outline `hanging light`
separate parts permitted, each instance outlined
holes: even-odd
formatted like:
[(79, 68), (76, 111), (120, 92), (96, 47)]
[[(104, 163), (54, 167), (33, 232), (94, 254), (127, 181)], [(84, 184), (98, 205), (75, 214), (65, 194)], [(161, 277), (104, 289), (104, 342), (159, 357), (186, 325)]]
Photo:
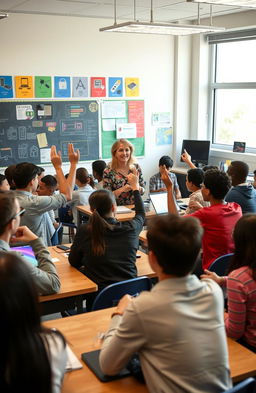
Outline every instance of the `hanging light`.
[(226, 5), (240, 7), (252, 8), (256, 8), (256, 0), (187, 0), (187, 2), (204, 3), (212, 4), (217, 5)]
[(213, 32), (217, 32), (225, 30), (223, 27), (208, 26), (200, 25), (199, 6), (198, 9), (198, 24), (193, 24), (165, 23), (153, 22), (153, 0), (151, 0), (151, 6), (150, 13), (151, 17), (149, 22), (141, 22), (136, 19), (136, 0), (134, 0), (134, 20), (118, 24), (117, 25), (116, 18), (116, 0), (114, 2), (114, 24), (110, 26), (104, 27), (99, 29), (100, 32), (111, 32), (128, 33), (151, 34), (174, 35), (183, 35)]

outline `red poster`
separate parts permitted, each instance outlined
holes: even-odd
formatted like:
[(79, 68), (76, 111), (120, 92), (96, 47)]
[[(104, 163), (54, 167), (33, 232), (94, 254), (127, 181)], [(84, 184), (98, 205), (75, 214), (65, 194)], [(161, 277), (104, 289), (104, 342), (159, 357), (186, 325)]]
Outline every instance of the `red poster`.
[(144, 137), (144, 101), (139, 100), (141, 101), (128, 101), (128, 122), (131, 123), (136, 123), (137, 127), (137, 138), (142, 137)]
[(91, 97), (106, 97), (106, 78), (104, 77), (91, 77)]

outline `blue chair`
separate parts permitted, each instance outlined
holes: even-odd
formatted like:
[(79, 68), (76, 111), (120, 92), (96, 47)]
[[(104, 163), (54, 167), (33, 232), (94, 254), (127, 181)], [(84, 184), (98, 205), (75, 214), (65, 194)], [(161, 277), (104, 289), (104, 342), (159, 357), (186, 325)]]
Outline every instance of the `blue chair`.
[(127, 280), (112, 284), (103, 289), (97, 296), (94, 301), (92, 307), (92, 311), (112, 307), (116, 305), (123, 295), (127, 294), (133, 296), (137, 296), (140, 292), (144, 291), (148, 291), (151, 289), (152, 285), (150, 278), (146, 277), (139, 277)]
[(56, 229), (54, 234), (53, 235), (51, 239), (51, 242), (52, 246), (56, 246), (56, 245), (60, 244), (59, 239), (59, 232), (62, 228), (62, 223), (59, 223), (59, 225), (57, 229)]
[(227, 390), (224, 392), (222, 393), (254, 393), (255, 391), (255, 380), (252, 378), (247, 378), (247, 379), (241, 382), (232, 388)]
[(214, 261), (212, 263), (208, 269), (210, 271), (214, 272), (220, 276), (224, 276), (228, 273), (226, 273), (230, 258), (233, 256), (233, 253), (229, 253), (231, 254), (226, 254), (219, 257)]

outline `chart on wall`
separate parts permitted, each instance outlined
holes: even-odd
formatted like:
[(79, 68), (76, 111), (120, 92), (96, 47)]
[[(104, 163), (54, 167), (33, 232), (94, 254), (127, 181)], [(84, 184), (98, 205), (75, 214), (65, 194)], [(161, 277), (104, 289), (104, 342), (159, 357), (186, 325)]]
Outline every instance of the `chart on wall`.
[(82, 100), (80, 101), (11, 101), (0, 102), (0, 167), (6, 167), (11, 164), (27, 161), (37, 164), (44, 164), (50, 162), (50, 147), (56, 144), (57, 150), (61, 150), (63, 163), (68, 161), (68, 143), (73, 143), (75, 148), (80, 148), (80, 161), (99, 159), (99, 112), (98, 103), (94, 100)]
[(144, 100), (104, 100), (101, 105), (102, 141), (102, 159), (111, 158), (111, 146), (117, 139), (124, 138), (129, 140), (135, 146), (135, 156), (143, 156), (145, 151), (144, 122)]

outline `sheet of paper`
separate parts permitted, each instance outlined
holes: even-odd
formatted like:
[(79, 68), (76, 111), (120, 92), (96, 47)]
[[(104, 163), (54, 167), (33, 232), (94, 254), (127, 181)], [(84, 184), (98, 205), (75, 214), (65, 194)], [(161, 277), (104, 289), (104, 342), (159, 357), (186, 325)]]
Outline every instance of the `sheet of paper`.
[(115, 119), (103, 119), (102, 122), (102, 130), (105, 131), (114, 131), (116, 128), (116, 124)]
[(51, 161), (50, 158), (50, 153), (51, 149), (41, 149), (40, 152), (40, 159), (41, 163), (46, 163)]
[(73, 352), (68, 344), (66, 344), (67, 356), (67, 361), (65, 370), (66, 372), (74, 370), (80, 369), (82, 368), (82, 364), (81, 363)]
[(39, 147), (39, 148), (43, 148), (48, 146), (47, 137), (46, 138), (46, 133), (39, 133), (41, 134), (37, 134), (37, 139)]
[(126, 105), (125, 101), (103, 101), (102, 104), (102, 118), (121, 118), (126, 117)]
[(119, 124), (116, 130), (116, 137), (117, 139), (126, 138), (136, 138), (137, 134), (136, 123), (122, 123), (120, 124)]

